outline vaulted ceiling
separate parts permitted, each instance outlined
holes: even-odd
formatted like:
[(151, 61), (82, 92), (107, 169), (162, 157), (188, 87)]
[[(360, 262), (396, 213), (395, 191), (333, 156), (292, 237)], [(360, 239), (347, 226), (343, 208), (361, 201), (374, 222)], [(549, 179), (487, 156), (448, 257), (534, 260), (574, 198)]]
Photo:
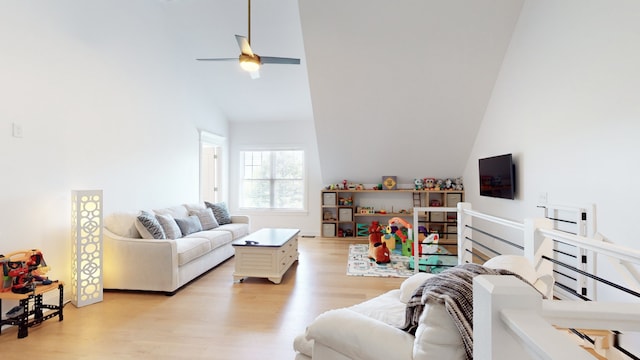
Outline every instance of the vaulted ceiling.
[[(311, 95), (323, 177), (326, 184), (344, 178), (362, 181), (384, 175), (398, 175), (400, 183), (411, 183), (414, 177), (461, 177), (523, 2), (508, 0), (482, 0), (426, 1), (422, 0), (386, 1), (352, 1), (326, 0), (321, 2), (300, 0), (300, 11)], [(364, 173), (367, 179), (359, 180)]]
[[(456, 177), (462, 174), (524, 0), (322, 0), (253, 0), (252, 5), (252, 46), (258, 54), (302, 58), (302, 65), (266, 65), (261, 72), (261, 79), (253, 80), (234, 63), (197, 63), (214, 98), (230, 121), (266, 121), (275, 120), (314, 121), (323, 181), (330, 184), (345, 179), (365, 183), (376, 182), (381, 175), (397, 175), (401, 183), (410, 183), (414, 177)], [(188, 39), (193, 42), (191, 57), (233, 57), (239, 52), (233, 34), (246, 34), (246, 1), (217, 0), (210, 10), (185, 18), (185, 26), (198, 26), (206, 31), (197, 39)]]

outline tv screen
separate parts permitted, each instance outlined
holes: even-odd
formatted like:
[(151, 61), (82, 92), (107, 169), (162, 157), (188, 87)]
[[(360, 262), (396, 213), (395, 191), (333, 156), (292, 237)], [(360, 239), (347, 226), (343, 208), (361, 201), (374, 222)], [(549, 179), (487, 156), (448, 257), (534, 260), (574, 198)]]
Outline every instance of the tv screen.
[(503, 155), (480, 159), (479, 160), (480, 195), (484, 196), (509, 199), (515, 199), (515, 165), (513, 164), (512, 153)]

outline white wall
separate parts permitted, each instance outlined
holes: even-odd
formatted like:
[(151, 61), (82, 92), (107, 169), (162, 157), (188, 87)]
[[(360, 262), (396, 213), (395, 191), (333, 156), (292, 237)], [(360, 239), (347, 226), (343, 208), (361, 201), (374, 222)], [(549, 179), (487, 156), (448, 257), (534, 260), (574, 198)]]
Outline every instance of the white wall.
[[(175, 35), (176, 29), (187, 20), (184, 16), (166, 11), (164, 2), (97, 1), (88, 3), (62, 0), (57, 2), (34, 1), (2, 1), (0, 13), (0, 144), (0, 254), (26, 248), (41, 248), (51, 269), (50, 277), (68, 281), (70, 261), (70, 192), (74, 189), (103, 189), (105, 213), (122, 210), (134, 210), (198, 201), (199, 146), (198, 129), (204, 129), (217, 134), (228, 135), (227, 121), (212, 104), (205, 89), (196, 82), (197, 74), (191, 73), (185, 61), (193, 62), (192, 56), (183, 60)], [(23, 138), (12, 137), (12, 122), (22, 126)]]
[[(640, 176), (637, 160), (640, 153), (640, 114), (639, 98), (640, 80), (640, 42), (637, 37), (640, 32), (640, 1), (614, 0), (527, 0), (524, 6), (465, 171), (466, 198), (476, 209), (520, 221), (526, 217), (542, 216), (542, 211), (536, 207), (540, 193), (548, 193), (550, 203), (573, 204), (596, 203), (599, 231), (616, 243), (638, 249), (636, 211), (640, 198), (635, 182)], [(516, 161), (518, 193), (516, 201), (479, 197), (477, 159), (483, 157), (513, 152)]]
[[(302, 235), (320, 236), (320, 192), (322, 185), (315, 133), (313, 123), (308, 121), (284, 121), (282, 122), (256, 123), (250, 122), (235, 122), (230, 124), (230, 194), (229, 205), (230, 211), (234, 213), (251, 215), (252, 231), (267, 227), (299, 228)], [(240, 180), (239, 151), (247, 150), (282, 148), (295, 147), (304, 150), (306, 155), (307, 177), (307, 211), (301, 212), (257, 211), (243, 211), (238, 208), (238, 197)]]

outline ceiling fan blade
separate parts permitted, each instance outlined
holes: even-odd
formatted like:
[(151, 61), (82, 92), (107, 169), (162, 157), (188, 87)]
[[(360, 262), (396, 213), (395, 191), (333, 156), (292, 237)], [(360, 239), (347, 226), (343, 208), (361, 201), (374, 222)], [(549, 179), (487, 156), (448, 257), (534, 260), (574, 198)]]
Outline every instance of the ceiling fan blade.
[(267, 64), (267, 63), (276, 64), (300, 64), (300, 59), (295, 58), (273, 57), (265, 56), (261, 56), (260, 58), (262, 62), (262, 63)]
[(258, 79), (260, 78), (260, 74), (259, 70), (255, 70), (257, 71), (250, 72), (250, 75), (251, 79)]
[(235, 35), (237, 42), (242, 53), (245, 54), (252, 56), (254, 55), (250, 46), (249, 42), (246, 37), (238, 35)]
[(238, 61), (238, 58), (198, 58), (197, 61)]

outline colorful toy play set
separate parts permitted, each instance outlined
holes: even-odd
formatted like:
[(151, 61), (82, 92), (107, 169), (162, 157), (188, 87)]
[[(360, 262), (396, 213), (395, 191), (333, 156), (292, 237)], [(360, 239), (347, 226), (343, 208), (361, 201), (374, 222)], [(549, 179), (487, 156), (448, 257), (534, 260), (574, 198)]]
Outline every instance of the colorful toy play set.
[[(391, 252), (398, 251), (404, 256), (408, 257), (408, 267), (413, 270), (415, 266), (414, 257), (414, 252), (412, 234), (412, 225), (403, 219), (398, 217), (391, 218), (386, 227), (382, 227), (378, 221), (373, 221), (368, 229), (369, 237), (369, 258), (379, 264), (391, 262), (389, 256)], [(420, 271), (427, 272), (439, 272), (443, 270), (444, 263), (440, 257), (442, 250), (438, 245), (439, 233), (428, 233), (424, 226), (420, 226), (418, 230), (421, 240), (418, 245), (418, 251), (420, 255), (418, 265)]]

